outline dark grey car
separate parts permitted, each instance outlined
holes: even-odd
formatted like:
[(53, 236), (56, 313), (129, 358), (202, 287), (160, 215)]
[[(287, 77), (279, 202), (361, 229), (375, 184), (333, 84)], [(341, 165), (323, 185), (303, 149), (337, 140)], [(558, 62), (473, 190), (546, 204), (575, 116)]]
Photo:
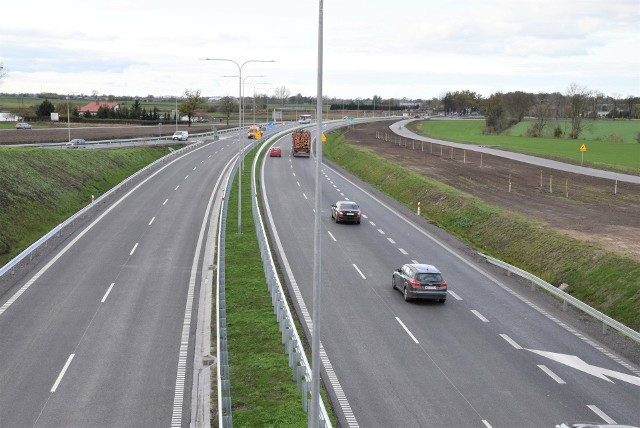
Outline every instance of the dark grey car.
[(362, 214), (358, 204), (352, 201), (339, 201), (331, 205), (331, 216), (333, 220), (337, 223), (344, 222), (354, 222), (360, 225), (361, 221), (361, 216)]
[(393, 288), (397, 289), (403, 293), (405, 301), (409, 301), (415, 299), (426, 299), (437, 300), (441, 303), (445, 303), (447, 296), (447, 283), (442, 276), (441, 272), (434, 265), (422, 264), (406, 264), (393, 272), (392, 283)]

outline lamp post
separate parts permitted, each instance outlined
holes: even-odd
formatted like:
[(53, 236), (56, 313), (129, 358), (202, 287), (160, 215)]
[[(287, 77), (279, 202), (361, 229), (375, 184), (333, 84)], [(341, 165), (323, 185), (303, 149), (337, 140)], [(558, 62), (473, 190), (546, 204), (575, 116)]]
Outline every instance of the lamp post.
[[(242, 110), (242, 69), (247, 63), (252, 62), (275, 62), (275, 60), (248, 60), (240, 64), (232, 59), (222, 58), (206, 58), (203, 60), (216, 61), (225, 61), (234, 63), (238, 67), (239, 75), (239, 121), (241, 120)], [(239, 174), (238, 199), (238, 234), (242, 234), (241, 221), (241, 177)], [(239, 153), (238, 151), (239, 161), (242, 157), (242, 140), (241, 123), (240, 123), (238, 135), (238, 139)]]
[(70, 110), (69, 103), (70, 97), (71, 95), (77, 93), (75, 92), (71, 92), (66, 96), (67, 106), (67, 111), (68, 131), (68, 142), (72, 141), (71, 140), (70, 135)]
[[(242, 101), (244, 105), (244, 90), (245, 80), (249, 78), (260, 77), (265, 77), (262, 75), (252, 75), (250, 76), (246, 76), (246, 77), (242, 79)], [(242, 121), (244, 125), (244, 115), (245, 107), (243, 104), (242, 113), (243, 114)], [(254, 107), (255, 105), (255, 86), (254, 88)], [(255, 113), (254, 115), (254, 123), (255, 121)]]
[(176, 128), (175, 130), (177, 133), (178, 129), (178, 114), (179, 116), (178, 108), (177, 97), (176, 95), (175, 102), (175, 124)]
[(260, 82), (253, 84), (253, 86), (254, 91), (253, 92), (253, 122), (255, 125), (256, 121), (256, 87), (262, 84), (263, 85), (269, 84), (271, 83), (264, 82)]

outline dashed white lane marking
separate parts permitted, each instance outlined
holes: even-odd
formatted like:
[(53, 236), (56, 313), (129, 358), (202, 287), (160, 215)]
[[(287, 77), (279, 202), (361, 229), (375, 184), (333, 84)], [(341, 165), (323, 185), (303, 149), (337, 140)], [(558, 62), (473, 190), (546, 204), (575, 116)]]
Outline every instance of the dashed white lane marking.
[(367, 219), (368, 219), (368, 216), (364, 214), (361, 214), (362, 218)]
[(303, 197), (308, 200), (308, 198), (305, 193), (303, 193)]
[(165, 199), (165, 200), (162, 205), (164, 206), (168, 201), (168, 199)]
[(178, 189), (180, 186), (181, 185), (177, 185), (174, 189), (174, 191)]
[(184, 180), (187, 180), (189, 176), (190, 175), (186, 175), (184, 178)]
[(353, 266), (363, 279), (367, 279), (366, 278), (364, 275), (357, 266), (356, 264), (353, 264)]
[(389, 238), (386, 239), (392, 244), (395, 244), (396, 243), (393, 239)]
[(455, 299), (461, 301), (459, 300), (463, 300), (462, 298), (453, 291), (451, 290), (447, 290), (448, 294), (452, 295)]
[(592, 405), (588, 405), (586, 406), (600, 417), (606, 422), (610, 424), (616, 424), (615, 420), (614, 420), (597, 407), (598, 406)]
[(295, 171), (294, 173), (293, 171), (292, 173), (295, 178), (296, 175)]
[(419, 262), (417, 260), (413, 259), (412, 258), (412, 263), (415, 264), (419, 264)]
[(333, 240), (334, 241), (338, 242), (337, 241), (336, 239), (330, 231), (328, 231), (328, 233)]
[(500, 334), (500, 336), (512, 346), (516, 349), (523, 349), (520, 345), (507, 335), (505, 334)]
[(416, 344), (420, 343), (419, 342), (406, 326), (404, 324), (400, 319), (399, 317), (395, 317), (402, 327)]
[(369, 221), (370, 224), (374, 227), (376, 227), (376, 225), (373, 221)]
[(476, 310), (471, 310), (471, 312), (479, 318), (483, 322), (489, 322), (487, 318), (486, 318)]
[(63, 368), (55, 382), (50, 391), (51, 393), (55, 392), (68, 368), (75, 355), (76, 354), (70, 354), (70, 355), (65, 364)]
[(295, 182), (297, 183), (298, 187), (302, 187), (301, 186), (299, 181)]
[(544, 365), (538, 365), (538, 367), (548, 375), (559, 384), (566, 384), (566, 382)]
[(111, 284), (103, 297), (101, 301), (101, 303), (104, 303), (106, 300), (112, 289), (115, 284), (116, 283), (111, 283)]
[(148, 225), (150, 226), (154, 221), (156, 217), (153, 217), (150, 221)]
[(482, 422), (485, 426), (487, 428), (492, 428), (492, 426), (487, 422), (489, 421), (483, 420), (482, 421)]
[(386, 233), (381, 229), (377, 229), (379, 233), (384, 235)]
[(129, 255), (133, 255), (133, 254), (138, 246), (139, 244), (140, 243), (136, 243), (132, 249)]
[(406, 251), (402, 248), (398, 248), (399, 251), (404, 255), (408, 255), (408, 252)]
[(198, 168), (196, 167), (194, 167), (193, 170), (194, 171)]

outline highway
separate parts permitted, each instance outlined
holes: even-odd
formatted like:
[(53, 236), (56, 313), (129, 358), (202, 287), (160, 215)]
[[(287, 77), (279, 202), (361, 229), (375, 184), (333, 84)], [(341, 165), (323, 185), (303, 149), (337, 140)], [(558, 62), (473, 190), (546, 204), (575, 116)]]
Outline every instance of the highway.
[(212, 208), (228, 165), (238, 152), (237, 138), (226, 138), (197, 148), (161, 166), (152, 174), (129, 188), (113, 203), (71, 236), (0, 299), (0, 426), (11, 428), (32, 427), (189, 426), (191, 419), (191, 398), (193, 371), (194, 337), (201, 281), (212, 260), (204, 260), (205, 248), (213, 244), (205, 239), (216, 214)]
[[(640, 422), (640, 370), (554, 316), (555, 308), (543, 306), (528, 297), (527, 290), (511, 279), (491, 272), (464, 245), (396, 205), (392, 201), (325, 164), (322, 170), (322, 295), (321, 340), (325, 353), (323, 378), (338, 409), (341, 427), (552, 427), (563, 421), (583, 421), (636, 424)], [(297, 307), (312, 308), (315, 158), (290, 158), (288, 138), (274, 144), (283, 148), (283, 158), (265, 158), (262, 173), (263, 198), (281, 266)], [(408, 303), (391, 286), (392, 270), (410, 261), (436, 264), (449, 284), (449, 296), (445, 305), (429, 302)], [(332, 202), (348, 199), (358, 202), (365, 216), (361, 225), (333, 223), (329, 209)], [(300, 295), (290, 286), (296, 284)]]

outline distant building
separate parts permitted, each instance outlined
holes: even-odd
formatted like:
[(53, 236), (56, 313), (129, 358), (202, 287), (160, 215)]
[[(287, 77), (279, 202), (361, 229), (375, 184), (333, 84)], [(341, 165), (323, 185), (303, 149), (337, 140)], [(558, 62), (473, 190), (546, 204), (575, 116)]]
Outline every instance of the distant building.
[(88, 104), (82, 107), (78, 111), (82, 116), (85, 112), (89, 112), (92, 115), (96, 116), (100, 107), (104, 109), (113, 109), (114, 111), (118, 111), (120, 107), (118, 102), (106, 102), (96, 101)]

